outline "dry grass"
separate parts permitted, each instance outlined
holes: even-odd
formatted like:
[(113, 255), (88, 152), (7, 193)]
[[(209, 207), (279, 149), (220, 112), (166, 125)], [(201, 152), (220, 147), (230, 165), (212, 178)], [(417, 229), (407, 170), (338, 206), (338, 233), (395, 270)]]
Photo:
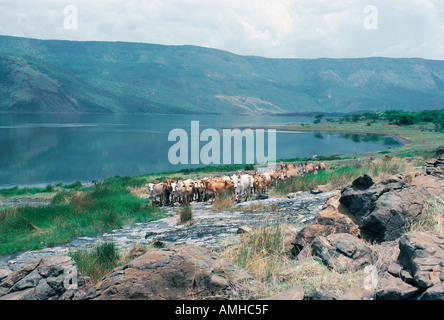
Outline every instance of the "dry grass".
[(179, 215), (179, 224), (182, 224), (190, 222), (193, 220), (193, 216), (191, 206), (187, 202), (183, 204), (183, 205), (179, 211), (178, 213)]
[(412, 172), (416, 170), (414, 163), (408, 163), (406, 159), (395, 157), (384, 157), (362, 164), (354, 164), (341, 166), (335, 169), (322, 171), (316, 174), (306, 174), (280, 183), (274, 190), (273, 195), (277, 195), (288, 194), (289, 192), (308, 191), (311, 189), (321, 185), (325, 185), (325, 191), (332, 191), (351, 183), (356, 178), (364, 174), (368, 174), (376, 181), (384, 178), (388, 176), (408, 172)]
[(247, 211), (251, 211), (270, 212), (277, 212), (279, 211), (279, 207), (278, 204), (274, 203), (275, 204), (268, 205), (264, 203), (252, 203), (246, 206), (240, 206), (236, 207), (236, 210), (240, 210), (239, 209)]
[(419, 220), (411, 226), (411, 231), (423, 231), (428, 232), (432, 234), (440, 236), (444, 236), (444, 196), (434, 196), (429, 199), (425, 201), (423, 214)]
[(309, 252), (309, 248), (299, 255), (296, 260), (290, 254), (287, 245), (289, 241), (285, 236), (287, 229), (291, 229), (290, 225), (272, 224), (265, 222), (252, 233), (243, 235), (239, 244), (228, 248), (220, 254), (226, 259), (249, 272), (255, 279), (246, 281), (243, 285), (244, 293), (232, 298), (239, 298), (256, 299), (270, 296), (301, 284), (307, 294), (318, 288), (335, 291), (341, 293), (347, 291), (355, 281), (363, 276), (363, 271), (352, 271), (340, 273), (330, 269), (317, 259), (312, 257)]
[(228, 210), (232, 207), (233, 203), (233, 200), (231, 196), (228, 192), (222, 192), (217, 194), (216, 198), (212, 207), (213, 210), (220, 211)]

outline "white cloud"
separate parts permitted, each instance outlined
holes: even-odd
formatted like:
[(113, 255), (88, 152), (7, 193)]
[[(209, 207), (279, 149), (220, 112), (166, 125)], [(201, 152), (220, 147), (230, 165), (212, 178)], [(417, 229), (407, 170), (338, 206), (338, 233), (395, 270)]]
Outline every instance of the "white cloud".
[[(0, 0), (0, 34), (49, 39), (123, 41), (168, 44), (190, 44), (216, 48), (246, 55), (295, 58), (388, 56), (393, 57), (420, 57), (434, 59), (444, 59), (444, 8), (444, 2), (437, 0), (358, 0), (354, 1), (306, 0), (152, 0), (145, 1), (129, 0), (70, 0), (62, 2), (54, 0), (25, 0), (18, 2)], [(78, 9), (78, 30), (66, 30), (63, 26), (64, 15), (63, 10), (66, 5), (75, 5)], [(378, 11), (378, 30), (365, 30), (363, 23), (365, 18), (364, 7), (374, 5)]]

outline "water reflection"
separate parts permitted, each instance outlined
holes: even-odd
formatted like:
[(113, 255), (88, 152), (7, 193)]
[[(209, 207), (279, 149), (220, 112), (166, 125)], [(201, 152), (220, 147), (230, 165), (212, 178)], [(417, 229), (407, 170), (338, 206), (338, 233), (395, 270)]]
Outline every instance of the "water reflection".
[[(174, 128), (182, 128), (189, 132), (191, 121), (199, 120), (201, 128), (230, 128), (267, 125), (277, 125), (306, 122), (313, 122), (311, 118), (286, 117), (222, 116), (173, 116), (119, 115), (52, 115), (0, 114), (0, 187), (43, 184), (58, 182), (70, 183), (76, 180), (89, 181), (117, 175), (124, 176), (138, 175), (152, 172), (173, 171), (200, 165), (171, 165), (168, 160), (168, 150), (174, 144), (168, 141), (168, 132)], [(327, 155), (383, 150), (399, 143), (394, 139), (378, 135), (340, 134), (301, 132), (277, 132), (276, 150), (278, 159)]]

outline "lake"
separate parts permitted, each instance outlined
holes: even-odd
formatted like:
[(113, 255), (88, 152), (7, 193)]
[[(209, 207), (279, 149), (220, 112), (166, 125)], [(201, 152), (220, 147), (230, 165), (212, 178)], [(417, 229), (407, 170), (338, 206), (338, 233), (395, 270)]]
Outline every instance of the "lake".
[[(181, 128), (190, 133), (191, 121), (199, 121), (200, 129), (213, 128), (219, 130), (226, 128), (239, 128), (253, 126), (294, 124), (313, 122), (313, 117), (279, 116), (246, 116), (160, 115), (97, 114), (17, 114), (1, 113), (0, 118), (0, 188), (15, 186), (43, 186), (56, 182), (69, 183), (78, 180), (85, 182), (117, 175), (128, 176), (159, 172), (163, 172), (195, 167), (200, 165), (172, 165), (168, 160), (168, 151), (175, 142), (168, 141), (168, 134), (172, 129)], [(330, 155), (383, 150), (400, 145), (395, 139), (386, 136), (353, 134), (294, 132), (278, 132), (276, 134), (276, 151), (277, 159), (287, 159), (299, 157), (310, 157), (314, 155)]]

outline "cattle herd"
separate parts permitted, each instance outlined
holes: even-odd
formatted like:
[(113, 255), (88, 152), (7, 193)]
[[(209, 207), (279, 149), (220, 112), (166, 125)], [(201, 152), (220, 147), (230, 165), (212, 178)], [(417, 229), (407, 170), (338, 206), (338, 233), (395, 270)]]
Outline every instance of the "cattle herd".
[(279, 182), (296, 177), (302, 174), (310, 174), (322, 170), (326, 170), (326, 165), (319, 161), (315, 163), (284, 164), (280, 161), (280, 168), (275, 168), (265, 172), (260, 173), (256, 172), (246, 172), (238, 171), (234, 174), (226, 176), (208, 177), (197, 179), (178, 180), (166, 179), (162, 181), (155, 181), (148, 184), (149, 195), (153, 203), (161, 206), (168, 205), (173, 205), (176, 203), (204, 202), (209, 200), (213, 201), (222, 193), (227, 193), (235, 200), (239, 202), (251, 200), (253, 195), (260, 196), (267, 194), (270, 190), (272, 186), (276, 186)]

